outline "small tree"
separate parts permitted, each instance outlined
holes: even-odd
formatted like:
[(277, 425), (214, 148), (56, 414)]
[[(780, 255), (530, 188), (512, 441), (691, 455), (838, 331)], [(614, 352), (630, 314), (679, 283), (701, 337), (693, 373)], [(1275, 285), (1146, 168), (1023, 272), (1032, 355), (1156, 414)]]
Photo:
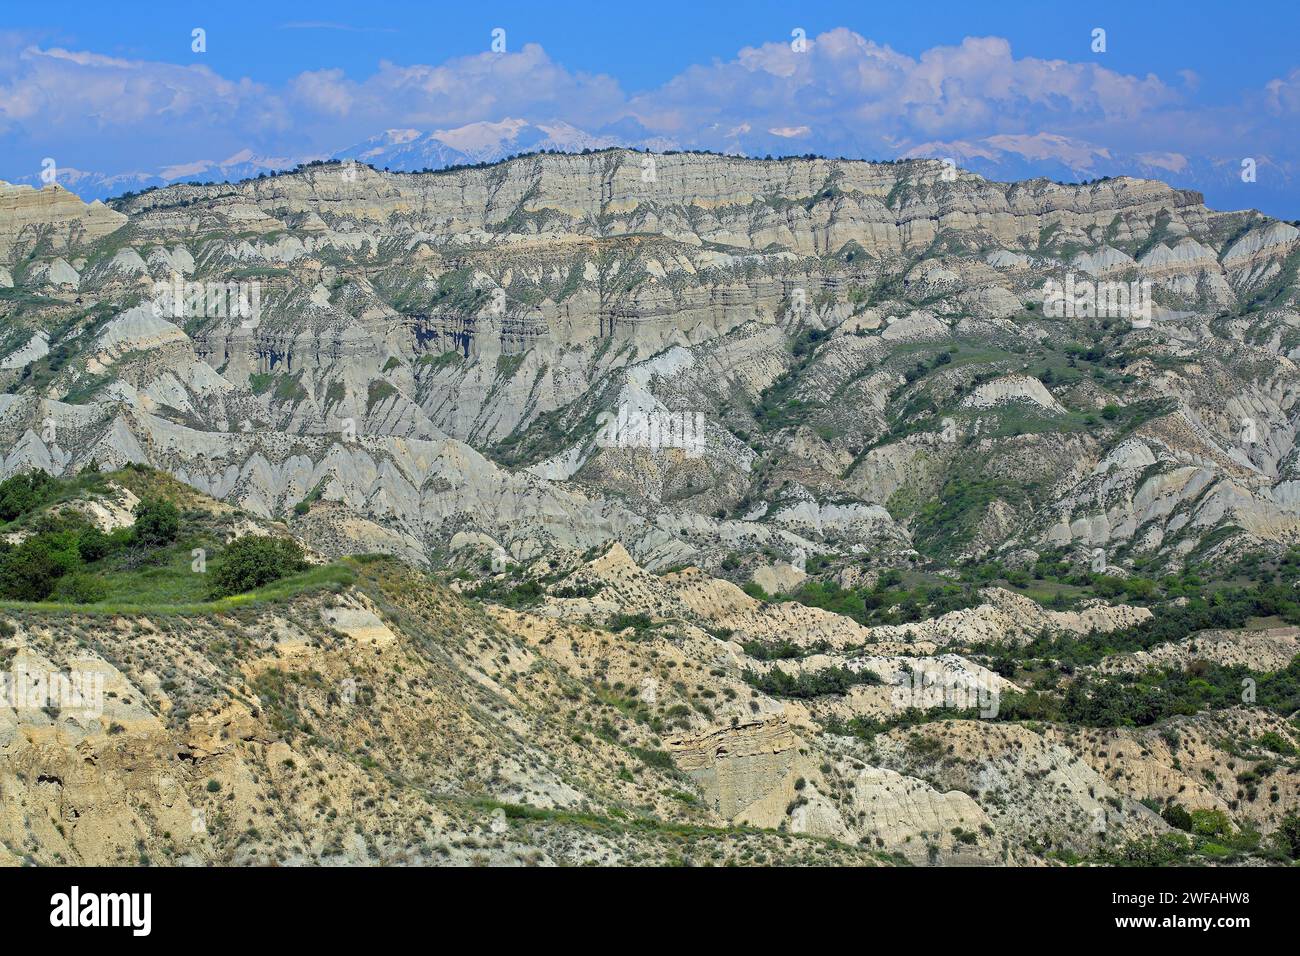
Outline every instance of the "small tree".
[(1293, 812), (1282, 819), (1276, 832), (1275, 839), (1282, 850), (1288, 854), (1292, 859), (1300, 860), (1300, 814)]
[(0, 483), (0, 521), (9, 521), (43, 504), (52, 496), (55, 482), (51, 476), (40, 469), (23, 474), (15, 475)]
[(160, 499), (142, 499), (135, 508), (134, 540), (138, 546), (155, 547), (169, 544), (175, 541), (179, 532), (180, 518), (178, 509), (168, 501)]
[(254, 535), (249, 535), (237, 539), (229, 545), (213, 570), (212, 597), (220, 597), (249, 591), (305, 569), (302, 547), (296, 541)]
[(66, 534), (38, 534), (0, 555), (0, 598), (21, 601), (43, 601), (50, 595), (58, 578), (75, 569), (81, 560), (75, 549), (75, 539)]
[(1230, 836), (1232, 832), (1232, 826), (1226, 814), (1222, 810), (1204, 808), (1192, 810), (1190, 816), (1192, 827), (1192, 832), (1200, 836), (1209, 837), (1223, 837)]
[(1160, 814), (1167, 824), (1177, 829), (1188, 832), (1192, 831), (1193, 825), (1191, 814), (1183, 807), (1176, 803), (1171, 803), (1162, 810)]

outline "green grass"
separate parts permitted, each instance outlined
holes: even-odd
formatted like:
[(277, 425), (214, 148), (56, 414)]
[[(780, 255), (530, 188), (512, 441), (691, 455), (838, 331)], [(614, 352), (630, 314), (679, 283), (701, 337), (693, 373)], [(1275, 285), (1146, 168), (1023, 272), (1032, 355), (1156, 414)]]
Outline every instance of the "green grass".
[(497, 361), (496, 372), (498, 378), (508, 380), (514, 377), (522, 364), (526, 353), (518, 353), (511, 355), (500, 355)]
[(1034, 581), (1030, 586), (1021, 586), (1006, 580), (996, 580), (989, 583), (1012, 591), (1045, 606), (1058, 599), (1073, 602), (1082, 598), (1093, 596), (1091, 591), (1083, 587), (1062, 582), (1048, 581)]
[(109, 590), (104, 603), (148, 606), (191, 604), (205, 602), (208, 586), (207, 576), (192, 570), (191, 548), (204, 548), (210, 557), (218, 551), (216, 541), (197, 536), (152, 557), (152, 563), (131, 567), (131, 553), (116, 554), (86, 566), (85, 570), (106, 584)]
[(887, 854), (864, 850), (831, 838), (801, 833), (795, 834), (743, 824), (721, 827), (668, 821), (653, 817), (641, 816), (621, 818), (594, 813), (549, 809), (482, 798), (460, 798), (456, 801), (487, 811), (501, 809), (508, 820), (518, 823), (558, 823), (572, 825), (598, 832), (649, 832), (673, 838), (705, 837), (780, 836), (785, 843), (803, 843), (863, 853), (881, 861), (897, 865), (900, 860)]
[(368, 387), (367, 414), (373, 411), (375, 407), (394, 395), (398, 394), (398, 389), (386, 381), (375, 379), (370, 382)]
[(459, 351), (452, 349), (436, 355), (428, 354), (422, 356), (414, 363), (420, 368), (431, 368), (436, 371), (441, 368), (458, 365), (465, 359)]
[(307, 397), (307, 393), (300, 380), (301, 372), (293, 375), (283, 374), (276, 379), (273, 396), (275, 401), (281, 403), (291, 402), (296, 404)]
[[(352, 585), (355, 580), (355, 571), (350, 558), (332, 564), (313, 568), (253, 591), (208, 602), (191, 592), (189, 600), (185, 600), (187, 588), (175, 580), (170, 567), (162, 568), (157, 576), (152, 578), (135, 577), (136, 584), (119, 583), (108, 600), (92, 604), (72, 604), (49, 602), (0, 601), (0, 609), (116, 616), (141, 615), (202, 615), (219, 613), (237, 608), (282, 602), (312, 591), (323, 590), (337, 591)], [(198, 580), (199, 589), (206, 595), (205, 575), (190, 572), (187, 559), (184, 573)]]

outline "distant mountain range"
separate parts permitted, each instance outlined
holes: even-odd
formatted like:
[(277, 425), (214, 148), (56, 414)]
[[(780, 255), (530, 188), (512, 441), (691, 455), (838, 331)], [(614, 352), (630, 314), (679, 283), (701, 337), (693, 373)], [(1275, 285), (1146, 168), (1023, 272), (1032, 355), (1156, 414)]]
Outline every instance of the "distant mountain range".
[[(191, 163), (164, 167), (154, 172), (106, 173), (82, 170), (71, 167), (59, 167), (57, 171), (58, 183), (88, 202), (182, 182), (233, 182), (256, 177), (260, 174), (290, 169), (302, 162), (325, 157), (317, 156), (298, 158), (261, 156), (245, 148), (222, 161), (202, 160)], [(11, 182), (38, 187), (44, 185), (39, 174), (12, 178)]]
[[(592, 133), (562, 121), (534, 122), (516, 117), (493, 122), (477, 122), (447, 130), (390, 129), (330, 154), (318, 153), (290, 156), (267, 156), (246, 148), (223, 160), (203, 160), (146, 171), (108, 173), (60, 167), (58, 182), (88, 202), (183, 182), (234, 182), (288, 169), (318, 159), (353, 159), (379, 169), (410, 172), (497, 161), (523, 153), (553, 151), (574, 153), (617, 146), (661, 151), (699, 147), (654, 135), (636, 122), (625, 120)], [(900, 146), (898, 158), (950, 159), (955, 165), (994, 180), (1021, 180), (1043, 177), (1061, 182), (1078, 182), (1122, 175), (1161, 179), (1183, 187), (1232, 196), (1231, 207), (1271, 209), (1284, 199), (1290, 184), (1284, 172), (1260, 160), (1259, 182), (1245, 182), (1241, 166), (1165, 152), (1122, 153), (1048, 131), (1031, 135), (1003, 134), (972, 140), (940, 141)], [(710, 151), (752, 157), (818, 154), (858, 158), (854, 150), (842, 142), (838, 148), (797, 148), (804, 145), (815, 147), (806, 128), (757, 130), (745, 124), (708, 145)], [(15, 183), (42, 186), (39, 173), (11, 179)], [(888, 159), (896, 157), (862, 155), (868, 159)]]
[[(270, 157), (246, 148), (223, 160), (200, 160), (147, 172), (106, 173), (66, 167), (58, 168), (58, 182), (88, 202), (183, 182), (234, 182), (292, 168), (300, 164), (321, 159), (353, 159), (378, 168), (405, 172), (497, 161), (516, 154), (547, 150), (571, 152), (622, 145), (660, 149), (674, 149), (674, 143), (633, 130), (595, 135), (562, 122), (535, 123), (508, 117), (500, 122), (480, 122), (446, 130), (391, 129), (331, 154)], [(39, 173), (10, 180), (17, 184), (43, 186)]]
[(335, 154), (335, 158), (344, 159), (352, 158), (380, 168), (407, 171), (500, 160), (512, 154), (548, 150), (571, 152), (625, 145), (620, 137), (609, 135), (594, 135), (565, 123), (532, 124), (524, 120), (508, 118), (499, 122), (479, 122), (453, 129), (427, 132), (411, 129), (388, 130)]

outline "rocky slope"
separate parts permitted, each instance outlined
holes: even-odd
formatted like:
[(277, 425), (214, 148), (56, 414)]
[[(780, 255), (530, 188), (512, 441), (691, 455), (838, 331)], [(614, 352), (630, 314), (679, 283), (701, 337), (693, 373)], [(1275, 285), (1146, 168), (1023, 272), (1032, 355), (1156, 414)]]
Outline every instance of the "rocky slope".
[[(409, 175), (329, 162), (232, 185), (174, 186), (87, 206), (62, 189), (0, 188), (0, 478), (37, 469), (69, 479), (95, 467), (149, 464), (191, 486), (187, 507), (303, 541), (319, 563), (341, 558), (347, 582), (237, 609), (3, 604), (0, 642), (11, 666), (101, 668), (114, 697), (100, 717), (12, 710), (0, 724), (1, 841), (6, 862), (663, 862), (1010, 863), (1105, 862), (1183, 831), (1176, 807), (1199, 811), (1196, 859), (1259, 859), (1295, 810), (1294, 590), (1300, 529), (1298, 229), (1255, 212), (1213, 212), (1194, 194), (1149, 181), (995, 183), (927, 159), (884, 164), (602, 150)], [(1150, 321), (1077, 304), (1056, 315), (1049, 289), (1103, 282), (1150, 283)], [(82, 502), (88, 520), (122, 526), (134, 506), (126, 498)]]
[[(461, 530), (485, 533), (518, 557), (618, 540), (653, 567), (689, 560), (714, 569), (728, 550), (765, 548), (788, 560), (798, 549), (944, 560), (1025, 548), (1106, 549), (1113, 563), (1151, 554), (1174, 567), (1210, 535), (1281, 544), (1300, 537), (1296, 475), (1297, 229), (1252, 212), (1214, 213), (1194, 195), (1148, 181), (998, 184), (924, 160), (885, 164), (820, 160), (756, 161), (714, 156), (606, 150), (585, 155), (536, 155), (493, 166), (408, 175), (328, 163), (234, 185), (172, 186), (103, 206), (82, 206), (64, 190), (9, 187), (0, 217), (0, 260), (14, 285), (4, 302), (3, 380), (19, 399), (0, 412), (6, 474), (35, 463), (73, 471), (88, 458), (149, 461), (259, 515), (281, 515), (314, 489), (385, 530), (373, 534), (387, 551), (435, 555)], [(1155, 320), (1145, 329), (1111, 318), (1050, 318), (1041, 306), (1046, 281), (1068, 277), (1152, 282)], [(255, 295), (257, 317), (234, 316), (213, 288)], [(938, 493), (956, 499), (956, 514), (936, 528), (921, 506)], [(205, 285), (176, 308), (157, 290), (176, 280)], [(653, 439), (671, 430), (686, 421), (691, 441)], [(618, 417), (652, 426), (610, 431)]]
[[(391, 558), (346, 559), (323, 585), (310, 578), (272, 600), (132, 607), (5, 602), (0, 608), (0, 654), (8, 675), (96, 675), (100, 695), (45, 707), (7, 693), (0, 711), (0, 859), (7, 862), (111, 864), (602, 863), (1037, 864), (1100, 854), (1172, 829), (1156, 810), (1167, 804), (1222, 811), (1255, 837), (1269, 839), (1297, 804), (1295, 754), (1300, 732), (1267, 705), (1220, 708), (1152, 727), (1087, 727), (1019, 720), (997, 709), (1024, 688), (990, 670), (979, 648), (992, 641), (1014, 648), (1024, 623), (1004, 611), (1014, 597), (993, 587), (976, 609), (942, 615), (923, 633), (863, 625), (816, 607), (762, 601), (695, 568), (655, 575), (619, 546), (558, 571), (553, 557), (478, 579), (462, 573), (447, 583)], [(158, 483), (122, 471), (52, 505), (108, 531), (133, 528), (135, 504), (158, 493)], [(226, 538), (287, 531), (173, 483), (161, 487), (184, 507), (185, 529), (213, 526)], [(1131, 621), (1137, 610), (1121, 606), (1101, 612), (1051, 612), (1063, 633)], [(764, 683), (777, 670), (799, 681), (834, 671), (866, 677), (812, 695)], [(1276, 649), (1260, 677), (1290, 667), (1295, 634), (1276, 630), (1241, 636)], [(778, 636), (804, 651), (773, 660), (761, 649)], [(26, 540), (41, 523), (28, 517), (3, 547)], [(513, 600), (509, 587), (530, 582), (528, 601)], [(1196, 635), (1199, 648), (1224, 642), (1215, 632)], [(122, 566), (153, 574), (144, 556)], [(1175, 652), (1156, 647), (1146, 659), (1163, 661)], [(1227, 788), (1234, 775), (1252, 790)]]

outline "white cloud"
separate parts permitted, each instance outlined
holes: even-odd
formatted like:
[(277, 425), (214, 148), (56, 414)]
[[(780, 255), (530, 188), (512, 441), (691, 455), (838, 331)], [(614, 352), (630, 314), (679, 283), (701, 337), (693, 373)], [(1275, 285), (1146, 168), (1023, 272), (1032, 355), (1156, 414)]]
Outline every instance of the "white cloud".
[(103, 56), (94, 53), (28, 46), (6, 68), (0, 67), (0, 129), (29, 126), (34, 135), (71, 128), (89, 134), (104, 130), (122, 131), (134, 126), (170, 124), (215, 125), (235, 123), (258, 126), (282, 124), (286, 119), (274, 94), (265, 87), (246, 79), (235, 81), (225, 79), (204, 65), (176, 65)]
[(1274, 79), (1265, 85), (1268, 107), (1274, 112), (1280, 114), (1291, 114), (1300, 113), (1300, 68), (1294, 69), (1285, 77)]
[(520, 51), (497, 54), (489, 52), (455, 58), (438, 65), (400, 65), (384, 60), (374, 74), (361, 81), (350, 80), (339, 70), (324, 70), (301, 74), (290, 83), (290, 100), (310, 111), (340, 118), (364, 117), (371, 125), (416, 126), (420, 127), (457, 126), (480, 121), (498, 121), (508, 116), (524, 114), (539, 119), (558, 118), (581, 124), (602, 123), (616, 117), (625, 98), (616, 81), (607, 76), (571, 72), (553, 61), (538, 44), (526, 44)]
[(634, 97), (629, 108), (647, 127), (675, 133), (712, 124), (720, 117), (743, 118), (767, 130), (806, 126), (824, 135), (881, 137), (885, 133), (920, 136), (990, 133), (1013, 125), (1017, 132), (1037, 132), (1058, 119), (1123, 122), (1177, 102), (1181, 94), (1154, 76), (1139, 77), (1115, 72), (1095, 64), (1014, 57), (1009, 42), (999, 37), (971, 37), (954, 46), (934, 47), (914, 59), (841, 27), (810, 40), (805, 53), (794, 53), (785, 41), (742, 50), (734, 60), (689, 68), (659, 89)]

